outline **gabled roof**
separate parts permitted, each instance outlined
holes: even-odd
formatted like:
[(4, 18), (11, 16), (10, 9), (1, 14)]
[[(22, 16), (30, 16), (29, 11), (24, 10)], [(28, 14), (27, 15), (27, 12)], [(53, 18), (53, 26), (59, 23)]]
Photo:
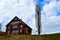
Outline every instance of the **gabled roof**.
[(19, 20), (17, 21), (21, 21), (23, 25), (24, 25), (32, 30), (32, 28), (31, 28), (20, 19), (16, 16), (6, 25), (7, 28), (9, 24), (16, 18)]

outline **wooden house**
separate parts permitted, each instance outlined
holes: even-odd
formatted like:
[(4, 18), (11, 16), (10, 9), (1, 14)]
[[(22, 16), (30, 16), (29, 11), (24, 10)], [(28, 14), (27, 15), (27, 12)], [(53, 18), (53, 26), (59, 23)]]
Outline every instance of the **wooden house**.
[(6, 25), (6, 34), (31, 34), (32, 30), (31, 28), (20, 19), (16, 16)]

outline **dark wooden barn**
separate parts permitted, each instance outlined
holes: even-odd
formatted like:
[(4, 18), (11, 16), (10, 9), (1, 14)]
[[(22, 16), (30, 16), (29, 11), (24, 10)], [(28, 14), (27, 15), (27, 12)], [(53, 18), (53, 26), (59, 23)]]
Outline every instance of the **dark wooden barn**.
[(20, 19), (16, 16), (6, 25), (6, 34), (31, 34), (32, 29)]

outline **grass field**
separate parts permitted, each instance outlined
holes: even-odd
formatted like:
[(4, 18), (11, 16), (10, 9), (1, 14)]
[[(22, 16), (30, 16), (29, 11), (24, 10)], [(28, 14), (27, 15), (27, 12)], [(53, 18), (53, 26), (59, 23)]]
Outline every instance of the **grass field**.
[(0, 38), (0, 40), (60, 40), (60, 34), (58, 32), (57, 34), (53, 34), (41, 35), (10, 35), (9, 37), (5, 35), (1, 35)]

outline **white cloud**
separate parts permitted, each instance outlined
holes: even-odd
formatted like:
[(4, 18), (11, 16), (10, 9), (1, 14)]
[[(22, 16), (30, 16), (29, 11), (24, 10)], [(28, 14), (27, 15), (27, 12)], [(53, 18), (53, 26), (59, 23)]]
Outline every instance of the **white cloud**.
[[(13, 17), (17, 15), (19, 18), (22, 18), (22, 20), (27, 24), (33, 29), (33, 31), (32, 34), (36, 34), (36, 27), (35, 27), (35, 16), (34, 15), (35, 15), (35, 4), (34, 4), (34, 0), (19, 0), (17, 1), (17, 0), (3, 0), (2, 1), (0, 0), (0, 19), (1, 21), (0, 22), (4, 25), (2, 29), (4, 31), (5, 30), (5, 26)], [(58, 13), (60, 13), (59, 11), (60, 11), (59, 7), (60, 8), (59, 4), (60, 4), (60, 1), (57, 2), (57, 1), (54, 0), (54, 1), (49, 1), (48, 5), (47, 3), (45, 3), (41, 12), (42, 13), (42, 19), (41, 20), (42, 21), (42, 34), (45, 34), (45, 33), (47, 34), (47, 33), (52, 33), (56, 31), (56, 32), (59, 32), (60, 29), (59, 29), (60, 27), (59, 27), (60, 26), (60, 16), (57, 16)], [(18, 2), (18, 1), (20, 1)], [(45, 2), (46, 2), (46, 1)]]
[[(20, 19), (21, 17), (23, 21), (27, 24), (34, 30), (36, 29), (35, 26), (34, 22), (35, 24), (34, 18), (35, 20), (34, 16), (35, 18), (34, 14), (35, 16), (35, 7), (34, 0), (0, 0), (1, 4), (0, 2), (0, 21), (1, 19), (0, 23), (1, 22), (3, 26), (2, 27), (2, 31), (5, 31), (5, 25), (10, 21), (12, 21), (10, 20), (14, 18), (14, 16), (18, 16)], [(33, 22), (33, 23), (32, 24), (32, 22)], [(34, 32), (33, 31), (33, 33), (34, 33)]]
[(45, 34), (49, 33), (60, 32), (59, 29), (60, 31), (60, 14), (59, 16), (60, 12), (60, 1), (50, 1), (50, 2), (44, 5), (42, 11), (42, 20), (41, 18), (42, 22), (42, 27), (43, 31), (42, 29), (43, 33), (42, 31), (43, 35), (45, 32)]

